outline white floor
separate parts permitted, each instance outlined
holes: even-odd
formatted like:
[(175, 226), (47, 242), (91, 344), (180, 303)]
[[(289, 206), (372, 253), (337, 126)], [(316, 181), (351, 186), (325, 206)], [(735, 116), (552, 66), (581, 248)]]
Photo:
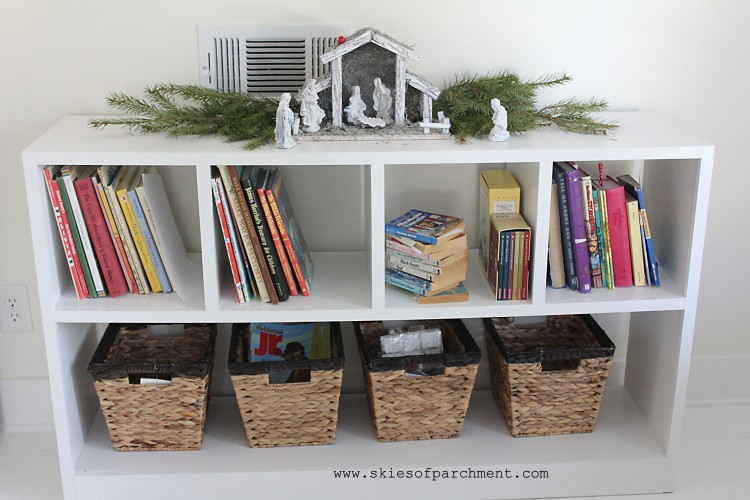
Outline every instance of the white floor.
[[(676, 493), (665, 495), (617, 496), (600, 497), (607, 500), (668, 500), (741, 499), (750, 498), (750, 404), (731, 405), (689, 406), (686, 412), (685, 433), (681, 454)], [(54, 433), (0, 433), (0, 500), (53, 500), (62, 498)]]

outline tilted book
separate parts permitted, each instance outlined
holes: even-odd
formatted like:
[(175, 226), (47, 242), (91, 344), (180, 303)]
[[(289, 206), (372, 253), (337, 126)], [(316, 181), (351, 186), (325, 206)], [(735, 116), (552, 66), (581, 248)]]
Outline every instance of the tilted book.
[(313, 262), (309, 251), (305, 242), (303, 234), (296, 217), (294, 210), (279, 169), (274, 167), (266, 184), (266, 194), (277, 224), (278, 229), (298, 285), (299, 289), (304, 297), (310, 294), (313, 276)]
[(632, 269), (628, 228), (624, 187), (608, 176), (602, 183), (606, 198), (608, 228), (614, 280), (615, 287), (633, 286)]
[(591, 276), (587, 238), (584, 224), (583, 199), (580, 177), (580, 173), (575, 165), (569, 162), (556, 162), (552, 165), (554, 170), (564, 173), (567, 190), (567, 199), (569, 215), (571, 238), (573, 249), (573, 258), (577, 283), (577, 290), (582, 293), (588, 293), (591, 289)]
[(465, 226), (463, 219), (457, 217), (433, 213), (413, 209), (400, 216), (390, 221), (385, 224), (385, 232), (392, 235), (401, 236), (431, 245), (438, 245), (439, 242), (463, 231)]
[(52, 174), (52, 170), (60, 170), (55, 167), (47, 167), (42, 171), (50, 200), (68, 265), (77, 297), (81, 299), (88, 297), (88, 292), (73, 239), (70, 227), (64, 207), (59, 187), (55, 179), (57, 173)]
[(618, 176), (617, 180), (623, 185), (624, 189), (638, 200), (640, 215), (642, 226), (642, 237), (644, 242), (646, 259), (646, 264), (648, 268), (648, 276), (653, 286), (660, 286), (658, 263), (656, 259), (646, 209), (641, 186), (639, 182), (629, 175)]
[(89, 172), (84, 172), (74, 180), (75, 191), (83, 214), (98, 264), (105, 282), (108, 295), (114, 297), (126, 294), (129, 290), (111, 237), (102, 211), (99, 202), (98, 193), (93, 184)]
[(630, 249), (631, 262), (633, 278), (633, 284), (636, 286), (645, 286), (648, 284), (646, 279), (647, 269), (644, 263), (643, 243), (641, 233), (640, 213), (638, 207), (638, 201), (626, 191), (625, 195)]
[(233, 279), (238, 300), (241, 303), (247, 302), (249, 299), (244, 288), (244, 282), (240, 273), (241, 269), (238, 264), (238, 260), (235, 251), (224, 211), (223, 206), (217, 184), (221, 184), (221, 180), (215, 177), (212, 180), (212, 190), (218, 219), (227, 253), (228, 260)]

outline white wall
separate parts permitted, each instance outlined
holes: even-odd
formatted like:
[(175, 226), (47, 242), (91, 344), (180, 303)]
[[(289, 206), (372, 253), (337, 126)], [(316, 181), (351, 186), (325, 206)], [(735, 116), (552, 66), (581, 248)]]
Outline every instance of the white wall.
[[(746, 2), (726, 0), (629, 0), (509, 0), (448, 2), (388, 0), (369, 2), (318, 0), (314, 2), (226, 0), (168, 2), (149, 0), (79, 0), (57, 1), (30, 0), (4, 3), (0, 24), (1, 75), (0, 82), (0, 166), (4, 176), (0, 188), (0, 235), (0, 284), (27, 284), (33, 300), (36, 289), (20, 157), (20, 150), (65, 114), (101, 114), (109, 112), (104, 100), (110, 90), (138, 94), (144, 86), (158, 82), (197, 83), (196, 25), (200, 23), (303, 23), (342, 22), (358, 28), (370, 25), (414, 47), (422, 61), (409, 67), (439, 85), (464, 72), (481, 73), (508, 68), (530, 77), (565, 71), (574, 76), (574, 83), (540, 96), (543, 102), (570, 95), (606, 97), (613, 109), (655, 110), (685, 123), (717, 145), (701, 297), (696, 330), (695, 354), (704, 355), (750, 353), (750, 341), (744, 321), (745, 291), (750, 275), (744, 259), (749, 240), (742, 215), (750, 210), (750, 200), (744, 189), (750, 74), (745, 51), (750, 44), (750, 33), (745, 28), (750, 9)], [(0, 379), (46, 378), (46, 366), (38, 306), (33, 303), (34, 333), (0, 334)]]

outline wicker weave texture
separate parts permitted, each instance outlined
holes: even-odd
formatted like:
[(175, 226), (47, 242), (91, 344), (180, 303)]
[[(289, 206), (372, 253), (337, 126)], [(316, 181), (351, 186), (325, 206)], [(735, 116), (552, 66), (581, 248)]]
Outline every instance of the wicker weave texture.
[(167, 385), (130, 384), (128, 378), (96, 380), (95, 385), (113, 446), (117, 451), (152, 450), (193, 450), (200, 449), (204, 431), (210, 376), (200, 379), (175, 378)]
[(249, 445), (253, 447), (266, 447), (331, 444), (335, 441), (339, 401), (343, 370), (310, 370), (310, 382), (281, 384), (269, 384), (268, 374), (254, 375), (231, 375)]
[(508, 429), (513, 436), (539, 436), (590, 432), (594, 429), (611, 361), (611, 357), (582, 359), (574, 370), (544, 371), (541, 363), (508, 363), (488, 335), (487, 343), (490, 365), (493, 396), (500, 409)]
[(398, 441), (456, 437), (460, 435), (477, 373), (478, 363), (465, 366), (445, 367), (445, 374), (429, 377), (407, 377), (404, 370), (376, 372), (364, 371), (371, 413), (377, 436), (380, 441)]

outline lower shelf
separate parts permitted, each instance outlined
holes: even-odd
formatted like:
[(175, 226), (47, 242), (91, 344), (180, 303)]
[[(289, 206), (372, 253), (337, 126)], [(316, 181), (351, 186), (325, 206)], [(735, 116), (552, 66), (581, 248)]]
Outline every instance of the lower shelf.
[[(673, 461), (666, 457), (647, 422), (622, 386), (606, 390), (596, 429), (592, 434), (530, 438), (511, 438), (488, 391), (474, 391), (462, 435), (456, 439), (390, 443), (377, 442), (364, 394), (342, 396), (336, 444), (325, 446), (249, 449), (234, 397), (213, 397), (209, 404), (205, 438), (200, 452), (117, 452), (112, 449), (101, 413), (95, 420), (76, 465), (75, 486), (77, 498), (131, 499), (136, 495), (146, 498), (221, 498), (243, 492), (259, 491), (267, 498), (290, 498), (298, 495), (305, 498), (499, 498), (571, 496), (657, 492), (668, 491), (673, 483)], [(359, 471), (359, 478), (336, 477), (335, 471)], [(437, 470), (442, 476), (433, 480)]]

